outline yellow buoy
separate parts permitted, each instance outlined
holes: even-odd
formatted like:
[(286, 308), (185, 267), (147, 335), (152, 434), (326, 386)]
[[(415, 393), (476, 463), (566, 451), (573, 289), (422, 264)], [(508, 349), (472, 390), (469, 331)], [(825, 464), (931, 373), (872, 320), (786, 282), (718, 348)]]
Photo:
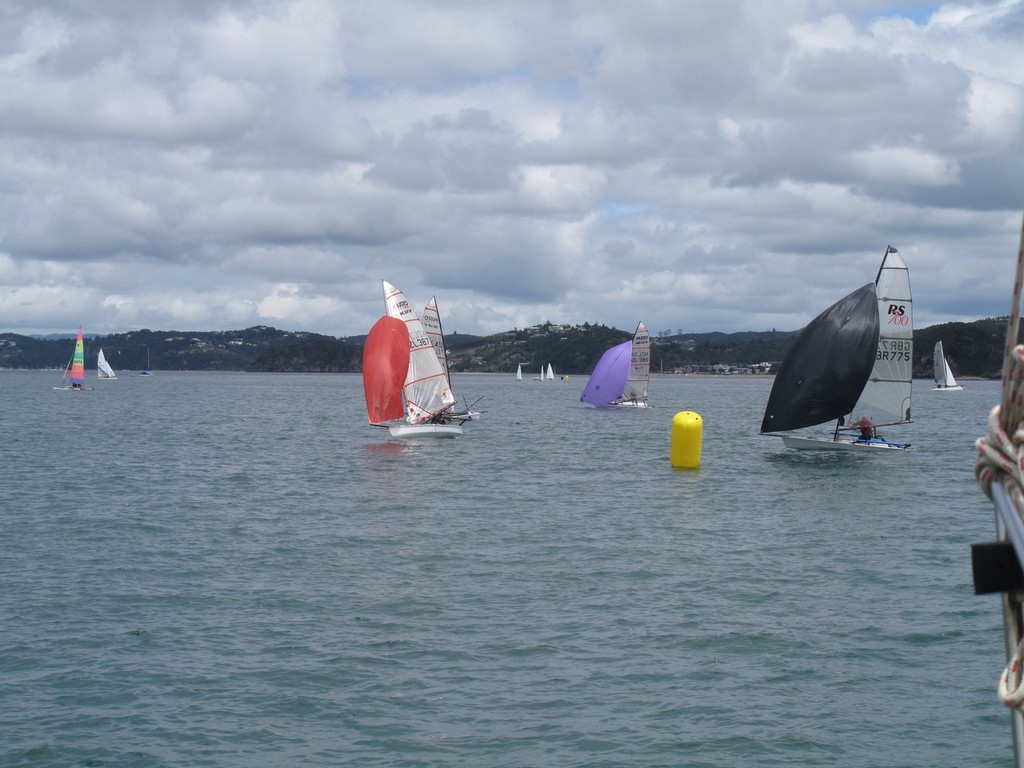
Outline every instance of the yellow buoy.
[(696, 468), (700, 466), (703, 428), (702, 419), (699, 414), (689, 411), (676, 413), (672, 421), (670, 459), (672, 467), (689, 468)]

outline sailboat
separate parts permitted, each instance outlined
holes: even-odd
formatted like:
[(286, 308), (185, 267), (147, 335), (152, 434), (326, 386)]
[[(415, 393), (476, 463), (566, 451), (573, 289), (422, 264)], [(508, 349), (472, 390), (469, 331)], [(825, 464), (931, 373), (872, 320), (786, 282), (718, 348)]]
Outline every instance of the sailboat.
[(93, 389), (84, 385), (84, 343), (83, 330), (79, 327), (76, 341), (71, 358), (66, 366), (62, 375), (62, 386), (53, 386), (53, 390), (64, 391), (80, 391)]
[(606, 350), (595, 367), (580, 398), (582, 402), (599, 407), (648, 407), (647, 396), (649, 378), (650, 346), (649, 334), (645, 325), (639, 322), (632, 339)]
[(518, 366), (517, 364), (517, 371), (515, 375), (515, 380), (517, 381), (521, 381), (523, 380), (522, 375), (522, 367), (520, 363)]
[[(422, 324), (428, 337), (431, 342), (444, 374), (449, 390), (452, 390), (450, 371), (448, 365), (447, 354), (436, 297), (432, 296), (425, 308), (422, 319)], [(456, 418), (471, 420), (479, 419), (481, 413), (473, 410), (468, 403), (465, 409), (457, 412), (453, 405), (446, 414)], [(474, 405), (482, 398), (478, 398), (473, 404)]]
[(101, 348), (99, 351), (97, 359), (97, 372), (99, 380), (116, 380), (116, 375), (112, 368), (107, 361)]
[(364, 392), (370, 424), (387, 428), (393, 437), (457, 437), (461, 435), (463, 420), (445, 414), (455, 402), (440, 363), (420, 319), (412, 309), (403, 292), (386, 281), (382, 281), (386, 312), (372, 328), (364, 346), (363, 361)]
[(938, 341), (935, 345), (933, 355), (933, 363), (935, 386), (932, 391), (962, 391), (963, 387), (956, 380), (944, 354), (942, 341)]
[(794, 449), (859, 451), (907, 449), (909, 443), (886, 440), (878, 435), (876, 427), (909, 423), (912, 374), (912, 305), (908, 269), (896, 249), (888, 246), (875, 281), (842, 298), (813, 320), (798, 336), (775, 378), (760, 430), (767, 435), (837, 421), (831, 436), (783, 435), (784, 445)]
[(548, 380), (554, 380), (555, 376), (553, 370), (552, 365), (549, 363), (547, 367), (546, 378)]
[(149, 376), (153, 375), (150, 369), (150, 353), (148, 345), (146, 348), (146, 353), (147, 361), (145, 369), (139, 372), (138, 376)]

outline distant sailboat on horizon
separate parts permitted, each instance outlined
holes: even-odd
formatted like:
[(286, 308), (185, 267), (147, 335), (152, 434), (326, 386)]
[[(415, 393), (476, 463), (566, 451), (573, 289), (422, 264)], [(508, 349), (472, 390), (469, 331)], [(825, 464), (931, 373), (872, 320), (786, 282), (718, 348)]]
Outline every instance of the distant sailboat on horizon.
[(944, 354), (943, 345), (941, 340), (935, 343), (933, 354), (933, 366), (935, 385), (932, 391), (962, 391), (963, 387), (956, 380), (947, 359)]
[(146, 351), (146, 366), (143, 370), (139, 372), (138, 376), (151, 376), (153, 375), (150, 369), (150, 352), (147, 344)]
[(110, 380), (116, 380), (116, 375), (112, 368), (107, 361), (101, 348), (99, 351), (97, 359), (97, 373), (99, 380), (109, 381)]

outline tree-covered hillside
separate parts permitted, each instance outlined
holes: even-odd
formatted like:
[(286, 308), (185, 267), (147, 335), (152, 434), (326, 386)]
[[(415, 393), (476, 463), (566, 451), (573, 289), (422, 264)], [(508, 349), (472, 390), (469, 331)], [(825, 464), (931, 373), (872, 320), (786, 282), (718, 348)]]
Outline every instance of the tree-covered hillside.
[[(263, 325), (243, 330), (216, 332), (142, 331), (86, 339), (86, 366), (93, 370), (100, 347), (116, 371), (134, 371), (149, 366), (156, 370), (243, 370), (273, 372), (360, 372), (364, 336), (341, 339), (319, 334), (283, 332)], [(588, 375), (605, 349), (630, 338), (632, 333), (598, 324), (569, 326), (546, 323), (526, 329), (517, 329), (485, 337), (455, 334), (447, 339), (451, 369), (456, 372), (514, 372), (519, 365), (531, 376), (549, 363), (558, 374)], [(771, 370), (783, 359), (797, 333), (773, 331), (758, 332), (683, 334), (662, 332), (652, 337), (652, 372), (713, 371), (725, 368)], [(931, 378), (934, 342), (942, 340), (953, 371), (959, 377), (999, 377), (1007, 318), (993, 318), (972, 322), (935, 325), (915, 332), (914, 371), (918, 378)], [(73, 339), (43, 339), (13, 334), (0, 334), (0, 368), (63, 368), (72, 353)]]

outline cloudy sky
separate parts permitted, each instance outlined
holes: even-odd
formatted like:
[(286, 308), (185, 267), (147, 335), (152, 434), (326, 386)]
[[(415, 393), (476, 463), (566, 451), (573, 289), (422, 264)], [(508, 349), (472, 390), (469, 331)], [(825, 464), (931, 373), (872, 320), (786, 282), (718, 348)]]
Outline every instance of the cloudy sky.
[(1008, 314), (1024, 201), (1024, 0), (949, 3), (805, 0), (480, 0), (114, 1), (6, 0), (0, 7), (0, 331), (113, 333), (135, 330), (232, 330), (258, 324), (344, 336), (365, 333), (382, 311), (381, 278), (398, 285), (416, 306), (437, 295), (446, 331), (486, 334), (546, 321), (603, 324), (630, 330), (642, 319), (653, 331), (795, 330), (842, 295), (873, 279), (887, 244), (898, 248), (911, 269), (917, 327)]

